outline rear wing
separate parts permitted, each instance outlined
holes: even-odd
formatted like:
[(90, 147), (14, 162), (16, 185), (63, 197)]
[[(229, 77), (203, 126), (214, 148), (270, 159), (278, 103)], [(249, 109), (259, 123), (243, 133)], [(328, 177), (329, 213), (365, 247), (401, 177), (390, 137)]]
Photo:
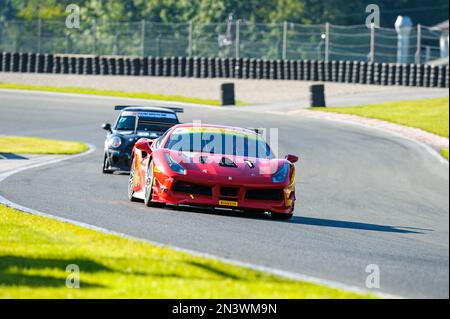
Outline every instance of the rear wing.
[(261, 128), (246, 128), (251, 131), (252, 131), (261, 136), (264, 136), (265, 132), (265, 130)]
[[(157, 107), (159, 108), (166, 109), (172, 111), (176, 113), (184, 113), (184, 109), (183, 108), (169, 107)], [(118, 105), (113, 108), (117, 111), (120, 111), (126, 108), (133, 107), (141, 107), (143, 106), (138, 106), (122, 105)]]

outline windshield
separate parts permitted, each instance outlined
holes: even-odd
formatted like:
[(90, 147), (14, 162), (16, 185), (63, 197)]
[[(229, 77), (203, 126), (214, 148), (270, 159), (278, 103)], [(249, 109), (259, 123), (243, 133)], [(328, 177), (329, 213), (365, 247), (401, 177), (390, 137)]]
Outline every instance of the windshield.
[[(126, 112), (119, 117), (115, 129), (121, 131), (134, 131), (136, 128), (138, 132), (164, 132), (174, 125), (178, 123), (177, 116), (169, 113), (152, 113), (146, 112), (145, 114)], [(136, 114), (139, 114), (139, 119), (136, 127)], [(160, 114), (163, 116), (158, 116)]]
[(192, 132), (180, 130), (175, 130), (171, 135), (165, 146), (166, 149), (183, 152), (193, 152), (226, 155), (245, 157), (261, 158), (270, 159), (274, 157), (269, 146), (259, 135), (255, 135), (229, 131), (210, 131)]
[(134, 131), (135, 127), (135, 116), (121, 116), (118, 121), (116, 125), (116, 130), (130, 130)]

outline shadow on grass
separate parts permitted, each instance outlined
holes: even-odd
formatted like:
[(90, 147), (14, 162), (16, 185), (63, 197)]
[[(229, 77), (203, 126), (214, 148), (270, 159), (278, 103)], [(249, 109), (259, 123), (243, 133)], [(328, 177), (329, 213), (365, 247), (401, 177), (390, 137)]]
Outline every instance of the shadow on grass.
[[(66, 287), (66, 277), (57, 277), (38, 274), (34, 275), (23, 273), (29, 271), (49, 270), (53, 269), (65, 272), (68, 265), (77, 265), (80, 269), (80, 286), (84, 288), (103, 288), (103, 286), (89, 283), (82, 281), (83, 277), (83, 273), (110, 272), (115, 272), (115, 271), (94, 261), (86, 259), (73, 259), (69, 260), (61, 259), (54, 259), (32, 258), (12, 256), (0, 256), (0, 286), (13, 286), (42, 287)], [(66, 276), (70, 276), (69, 271)]]
[(193, 266), (202, 270), (213, 274), (213, 275), (221, 277), (225, 279), (229, 279), (238, 280), (240, 281), (247, 280), (246, 278), (243, 278), (232, 273), (226, 271), (222, 269), (205, 264), (193, 261), (191, 261), (187, 262), (188, 265)]
[[(286, 282), (284, 283), (292, 282), (289, 279), (280, 277), (268, 276), (262, 273), (257, 273), (255, 272), (254, 276), (249, 277), (247, 274), (240, 276), (234, 273), (229, 272), (221, 268), (206, 264), (194, 261), (190, 261), (185, 264), (193, 266), (207, 272), (212, 274), (224, 280), (247, 281), (254, 281), (270, 283), (281, 283)], [(250, 269), (245, 269), (248, 271)]]

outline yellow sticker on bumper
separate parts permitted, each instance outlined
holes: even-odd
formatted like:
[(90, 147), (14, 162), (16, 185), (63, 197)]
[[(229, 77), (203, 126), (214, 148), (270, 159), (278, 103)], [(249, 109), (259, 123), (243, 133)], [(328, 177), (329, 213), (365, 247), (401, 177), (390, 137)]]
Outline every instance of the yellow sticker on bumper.
[(236, 207), (238, 206), (238, 202), (234, 201), (230, 201), (220, 200), (219, 203), (219, 205), (223, 206), (227, 206)]

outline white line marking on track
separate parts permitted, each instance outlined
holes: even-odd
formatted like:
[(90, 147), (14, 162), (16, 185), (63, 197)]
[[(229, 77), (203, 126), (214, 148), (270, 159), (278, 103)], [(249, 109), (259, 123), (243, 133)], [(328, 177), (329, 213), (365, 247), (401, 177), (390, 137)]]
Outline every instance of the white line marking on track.
[[(380, 292), (375, 292), (364, 289), (358, 287), (306, 275), (286, 271), (222, 257), (216, 255), (205, 253), (170, 245), (132, 236), (119, 232), (81, 222), (66, 218), (60, 217), (28, 208), (16, 203), (12, 202), (0, 195), (0, 203), (8, 207), (30, 214), (47, 218), (81, 227), (106, 234), (116, 235), (128, 239), (148, 243), (163, 248), (167, 248), (184, 253), (199, 257), (217, 260), (228, 264), (276, 275), (285, 278), (293, 280), (306, 282), (326, 286), (332, 288), (345, 290), (349, 292), (364, 294), (372, 294), (377, 297), (389, 299), (404, 299), (404, 297)], [(95, 151), (95, 146), (88, 144), (89, 150), (83, 153), (65, 157), (16, 169), (0, 175), (0, 183), (9, 177), (18, 173), (31, 169), (49, 165), (77, 158), (91, 154)]]

